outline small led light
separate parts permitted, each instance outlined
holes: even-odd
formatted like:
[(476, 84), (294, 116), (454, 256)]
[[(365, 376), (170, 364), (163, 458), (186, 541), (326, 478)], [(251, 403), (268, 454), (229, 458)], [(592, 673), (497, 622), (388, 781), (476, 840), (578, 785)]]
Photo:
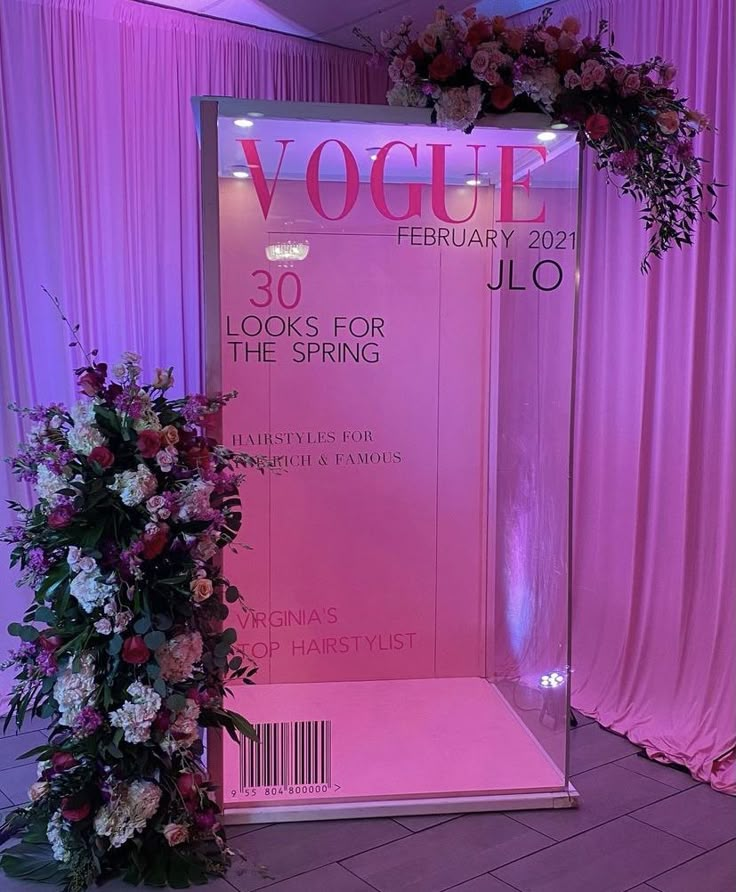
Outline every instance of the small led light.
[(546, 688), (557, 688), (565, 684), (565, 678), (559, 673), (554, 671), (550, 673), (543, 675), (540, 680), (540, 686)]
[(248, 116), (252, 118), (259, 118), (264, 116), (263, 112), (253, 111), (248, 113)]
[(375, 153), (370, 155), (370, 159), (373, 161), (377, 160), (378, 155)]
[(554, 140), (557, 138), (557, 134), (551, 131), (544, 131), (536, 135), (539, 142), (549, 142)]
[(369, 147), (365, 149), (369, 154), (371, 160), (373, 161), (377, 160), (378, 154), (380, 147), (377, 146), (373, 147)]
[(472, 186), (476, 186), (481, 185), (481, 179), (473, 177), (470, 177), (466, 179), (466, 185)]
[(558, 121), (551, 124), (550, 127), (551, 130), (564, 130), (568, 129), (568, 124), (562, 121)]
[(238, 127), (243, 128), (249, 128), (254, 126), (254, 121), (247, 118), (238, 118), (233, 120), (233, 124)]
[(241, 167), (237, 168), (233, 168), (232, 173), (232, 177), (240, 179), (247, 179), (250, 175), (247, 170)]

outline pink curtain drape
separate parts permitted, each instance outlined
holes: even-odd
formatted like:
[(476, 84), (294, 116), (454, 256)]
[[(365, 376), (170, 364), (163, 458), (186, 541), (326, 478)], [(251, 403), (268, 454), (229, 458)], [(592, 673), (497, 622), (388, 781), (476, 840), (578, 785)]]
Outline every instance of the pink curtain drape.
[[(197, 389), (200, 383), (200, 266), (197, 143), (189, 98), (196, 95), (227, 95), (267, 99), (359, 102), (384, 101), (385, 84), (363, 54), (124, 0), (1, 0), (0, 5), (0, 406), (0, 456), (12, 454), (22, 433), (16, 419), (3, 408), (12, 400), (22, 405), (74, 399), (72, 372), (79, 359), (67, 346), (68, 338), (41, 286), (58, 295), (72, 320), (80, 322), (83, 339), (114, 360), (125, 348), (141, 351), (149, 364), (174, 364), (180, 388)], [(14, 588), (7, 570), (7, 548), (0, 549), (0, 660), (11, 643), (4, 630), (20, 614), (28, 596)], [(0, 527), (11, 521), (4, 500), (26, 497), (13, 483), (6, 465), (0, 463)], [(8, 674), (0, 678), (0, 696), (8, 692)]]
[[(644, 279), (637, 269), (645, 241), (632, 200), (618, 197), (587, 161), (582, 227), (581, 312), (577, 390), (574, 521), (573, 704), (644, 747), (653, 757), (685, 764), (695, 776), (724, 791), (736, 792), (733, 750), (736, 743), (736, 602), (734, 480), (736, 244), (735, 7), (731, 0), (561, 0), (553, 6), (556, 18), (575, 14), (586, 33), (594, 32), (601, 17), (610, 21), (617, 49), (633, 62), (659, 53), (679, 65), (679, 90), (714, 121), (718, 132), (703, 135), (699, 153), (711, 160), (706, 175), (728, 184), (718, 206), (720, 224), (703, 223), (693, 248), (671, 254)], [(526, 23), (539, 15), (539, 10), (514, 19)]]

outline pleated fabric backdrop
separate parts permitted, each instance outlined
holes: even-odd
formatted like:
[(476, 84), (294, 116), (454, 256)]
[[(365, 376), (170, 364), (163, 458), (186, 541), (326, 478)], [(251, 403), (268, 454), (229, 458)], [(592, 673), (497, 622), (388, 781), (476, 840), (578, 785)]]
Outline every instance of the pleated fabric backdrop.
[[(358, 102), (385, 102), (385, 80), (364, 54), (125, 0), (1, 0), (0, 5), (0, 406), (15, 401), (23, 405), (75, 399), (72, 370), (81, 359), (68, 348), (66, 333), (42, 286), (59, 297), (72, 320), (80, 323), (84, 340), (113, 361), (126, 348), (141, 352), (149, 365), (174, 364), (180, 390), (200, 389), (200, 231), (198, 149), (190, 98), (197, 95), (225, 95), (265, 99)], [(0, 545), (0, 660), (12, 642), (5, 627), (21, 613), (28, 595), (14, 588), (7, 571), (7, 548)], [(13, 415), (0, 412), (0, 456), (14, 453), (22, 432)], [(0, 528), (11, 521), (4, 500), (28, 497), (0, 464)], [(11, 677), (0, 677), (0, 696), (7, 694)]]
[[(727, 184), (718, 204), (719, 223), (703, 222), (693, 248), (673, 252), (644, 279), (637, 268), (646, 240), (632, 200), (618, 197), (588, 160), (585, 171), (575, 463), (573, 603), (573, 704), (647, 749), (650, 755), (686, 764), (696, 777), (736, 794), (736, 646), (735, 398), (736, 209), (736, 129), (734, 121), (736, 86), (736, 7), (733, 0), (561, 0), (553, 6), (555, 19), (575, 14), (586, 33), (594, 33), (601, 18), (609, 20), (617, 49), (632, 63), (659, 53), (677, 63), (679, 91), (712, 119), (718, 131), (702, 135), (698, 153), (711, 160), (706, 175)], [(524, 24), (539, 16), (539, 9), (513, 20)]]

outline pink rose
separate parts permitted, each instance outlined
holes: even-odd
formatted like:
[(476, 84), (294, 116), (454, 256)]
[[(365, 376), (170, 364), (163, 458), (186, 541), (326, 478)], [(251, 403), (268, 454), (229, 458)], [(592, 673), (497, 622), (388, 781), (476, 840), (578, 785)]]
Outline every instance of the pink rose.
[(580, 76), (576, 72), (572, 71), (568, 71), (565, 75), (564, 80), (564, 86), (568, 89), (574, 89), (580, 87), (581, 83)]
[(596, 86), (595, 81), (591, 72), (587, 71), (582, 73), (580, 79), (580, 83), (583, 90), (590, 91)]
[(408, 58), (403, 62), (402, 69), (402, 74), (404, 78), (412, 78), (416, 73), (416, 65), (413, 59)]
[(198, 603), (200, 603), (208, 599), (213, 593), (213, 585), (210, 579), (203, 578), (193, 580), (190, 584), (190, 589), (192, 593), (193, 600)]
[(161, 437), (158, 431), (150, 429), (146, 429), (138, 432), (137, 447), (142, 457), (147, 458), (154, 458), (161, 447)]
[(126, 639), (123, 644), (122, 651), (122, 657), (123, 661), (132, 665), (139, 665), (147, 662), (151, 654), (150, 650), (146, 645), (141, 635), (135, 635)]
[(610, 126), (610, 122), (607, 116), (597, 113), (589, 116), (585, 122), (585, 128), (592, 140), (599, 140), (603, 138), (608, 134)]
[(47, 793), (49, 789), (49, 785), (47, 781), (42, 781), (40, 780), (33, 783), (28, 791), (29, 798), (33, 803), (44, 797)]
[(677, 69), (672, 63), (667, 63), (660, 68), (660, 77), (662, 85), (668, 86), (673, 82), (677, 74)]
[(678, 112), (673, 109), (670, 109), (659, 113), (656, 118), (658, 127), (663, 134), (668, 135), (673, 135), (679, 130), (680, 122), (680, 118)]
[(627, 75), (627, 69), (625, 65), (618, 64), (614, 66), (612, 70), (612, 74), (613, 78), (616, 82), (621, 84), (625, 79)]
[(176, 459), (176, 450), (172, 447), (167, 447), (167, 448), (156, 453), (155, 459), (159, 467), (164, 473), (168, 473), (174, 466)]
[(628, 94), (634, 93), (639, 90), (641, 84), (641, 80), (638, 74), (632, 71), (631, 73), (627, 74), (622, 85), (624, 92)]
[(104, 470), (110, 467), (114, 464), (114, 455), (106, 446), (95, 446), (88, 455), (88, 460), (91, 462), (95, 462), (101, 466)]
[(183, 843), (187, 841), (189, 837), (189, 831), (185, 824), (167, 823), (163, 829), (163, 833), (169, 845), (173, 847)]
[(471, 70), (478, 76), (482, 76), (487, 70), (490, 64), (490, 56), (488, 52), (484, 50), (478, 50), (472, 58), (471, 63)]

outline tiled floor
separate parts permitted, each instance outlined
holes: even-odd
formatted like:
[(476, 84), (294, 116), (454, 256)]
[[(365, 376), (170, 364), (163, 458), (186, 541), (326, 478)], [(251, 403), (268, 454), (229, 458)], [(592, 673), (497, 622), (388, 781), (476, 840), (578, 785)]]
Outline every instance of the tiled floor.
[[(632, 744), (582, 717), (571, 738), (574, 782), (583, 799), (580, 808), (569, 810), (319, 822), (230, 829), (230, 839), (237, 856), (227, 879), (210, 884), (210, 892), (374, 892), (648, 892), (732, 892), (736, 887), (736, 799), (715, 792), (680, 771), (645, 760)], [(35, 773), (32, 761), (15, 763), (16, 756), (41, 742), (43, 730), (30, 728), (25, 734), (0, 738), (0, 811), (22, 801)], [(0, 875), (0, 892), (48, 892), (49, 887), (16, 883)], [(104, 887), (109, 892), (120, 892), (132, 888), (117, 882)]]

